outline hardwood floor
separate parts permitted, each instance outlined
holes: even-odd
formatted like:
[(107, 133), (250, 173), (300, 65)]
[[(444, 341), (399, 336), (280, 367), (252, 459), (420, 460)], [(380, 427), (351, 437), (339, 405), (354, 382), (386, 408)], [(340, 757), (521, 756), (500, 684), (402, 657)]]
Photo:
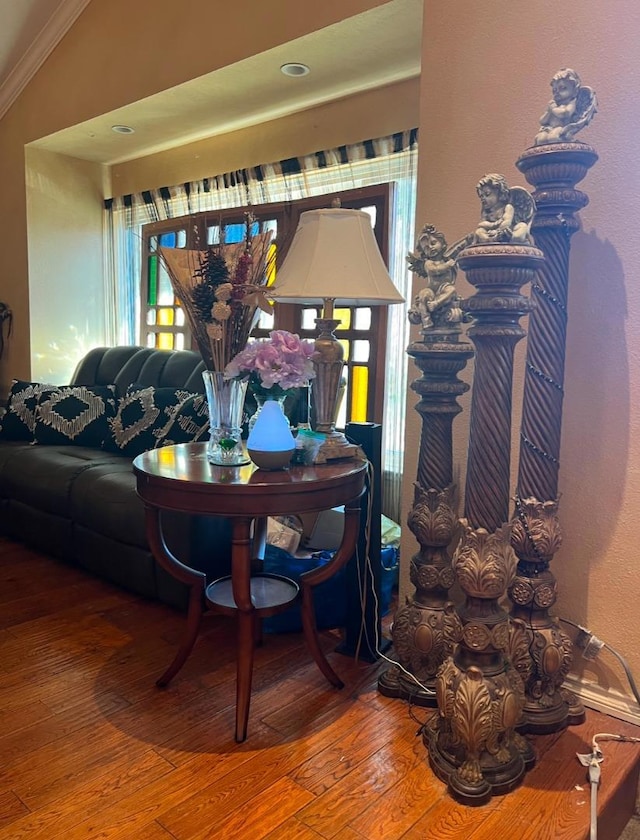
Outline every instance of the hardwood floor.
[[(375, 680), (384, 663), (371, 665), (330, 653), (330, 662), (347, 684), (341, 692), (329, 686), (309, 657), (300, 634), (268, 635), (257, 654), (247, 743), (238, 746), (233, 739), (235, 688), (233, 621), (210, 615), (190, 660), (168, 689), (158, 690), (153, 682), (171, 659), (184, 618), (170, 609), (140, 599), (65, 565), (11, 543), (0, 542), (0, 840), (172, 840), (239, 838), (250, 840), (398, 840), (512, 838), (531, 840), (588, 838), (589, 788), (575, 752), (588, 752), (591, 735), (598, 730), (639, 735), (637, 727), (591, 712), (584, 726), (533, 740), (539, 759), (519, 789), (478, 809), (457, 805), (429, 769), (419, 729), (428, 712), (378, 695)], [(601, 789), (599, 840), (618, 838), (633, 809), (640, 756), (638, 745), (606, 742)], [(336, 633), (324, 633), (323, 643), (330, 652), (338, 642)]]

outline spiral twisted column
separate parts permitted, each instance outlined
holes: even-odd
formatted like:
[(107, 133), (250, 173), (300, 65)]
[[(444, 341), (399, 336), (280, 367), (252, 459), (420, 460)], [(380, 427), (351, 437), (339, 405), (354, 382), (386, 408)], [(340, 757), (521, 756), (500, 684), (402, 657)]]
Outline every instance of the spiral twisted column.
[(597, 160), (597, 153), (588, 144), (572, 142), (545, 145), (526, 150), (516, 163), (532, 186), (537, 208), (532, 227), (536, 242), (545, 254), (545, 261), (532, 288), (532, 297), (536, 304), (530, 318), (525, 373), (517, 489), (512, 544), (519, 559), (516, 577), (509, 591), (513, 617), (522, 620), (527, 628), (532, 669), (525, 691), (526, 699), (521, 730), (541, 734), (554, 732), (584, 720), (584, 709), (574, 695), (562, 690), (562, 684), (571, 666), (572, 656), (571, 641), (548, 611), (557, 601), (557, 584), (549, 565), (561, 543), (561, 531), (558, 516), (558, 483), (567, 323), (568, 271), (572, 235), (580, 226), (575, 214), (588, 203), (588, 197), (575, 187)]
[(523, 623), (511, 620), (499, 603), (515, 576), (517, 558), (511, 546), (511, 527), (508, 523), (513, 356), (515, 345), (525, 334), (518, 321), (530, 308), (529, 299), (520, 293), (521, 287), (534, 279), (544, 255), (530, 245), (483, 244), (467, 247), (457, 260), (478, 293), (464, 303), (464, 308), (475, 320), (468, 333), (476, 347), (463, 534), (451, 564), (467, 599), (458, 612), (460, 622), (459, 643), (437, 674), (436, 687), (439, 716), (425, 728), (424, 739), (433, 771), (444, 780), (453, 796), (468, 805), (481, 804), (516, 787), (536, 760), (530, 746), (517, 730), (525, 700), (524, 687), (531, 668)]
[(414, 595), (395, 613), (392, 630), (393, 643), (398, 662), (379, 677), (378, 690), (382, 695), (404, 699), (421, 706), (436, 706), (435, 678), (438, 670), (458, 639), (460, 623), (447, 592), (455, 580), (448, 548), (457, 527), (455, 488), (452, 481), (452, 422), (461, 409), (456, 399), (470, 388), (457, 377), (473, 354), (471, 343), (460, 339), (461, 327), (456, 324), (449, 327), (434, 327), (423, 330), (423, 341), (411, 343), (407, 351), (423, 375), (410, 386), (421, 398), (416, 408), (422, 419), (421, 435), (413, 505), (408, 517), (408, 525), (421, 547), (411, 560), (410, 578), (415, 590)]
[(543, 253), (530, 245), (481, 245), (466, 248), (459, 257), (459, 264), (478, 291), (474, 296), (465, 302), (464, 307), (475, 319), (468, 333), (476, 348), (476, 355), (465, 495), (465, 516), (474, 527), (484, 527), (491, 533), (509, 520), (511, 423), (513, 360), (515, 344), (526, 335), (518, 320), (531, 310), (530, 300), (520, 292), (522, 286), (533, 281), (543, 259)]

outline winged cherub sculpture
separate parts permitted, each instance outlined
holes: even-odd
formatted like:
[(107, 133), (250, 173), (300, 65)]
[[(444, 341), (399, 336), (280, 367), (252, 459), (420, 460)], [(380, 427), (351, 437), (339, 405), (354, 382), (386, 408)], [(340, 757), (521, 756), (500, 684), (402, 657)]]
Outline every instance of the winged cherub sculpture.
[(484, 176), (475, 186), (482, 205), (482, 217), (473, 236), (473, 244), (494, 243), (532, 244), (530, 229), (536, 207), (534, 200), (528, 191), (522, 187), (509, 187), (504, 176), (492, 173)]
[(597, 111), (597, 102), (595, 93), (592, 88), (582, 85), (579, 75), (571, 68), (564, 68), (557, 72), (550, 81), (553, 97), (549, 102), (545, 112), (540, 119), (540, 128), (534, 140), (534, 145), (571, 141), (576, 134), (590, 122)]
[(431, 225), (425, 225), (421, 230), (415, 250), (407, 255), (410, 270), (427, 281), (427, 286), (418, 292), (408, 313), (409, 321), (414, 324), (421, 324), (423, 329), (459, 323), (463, 317), (459, 298), (455, 289), (455, 283), (457, 272), (457, 256), (470, 241), (468, 236), (449, 247), (443, 233)]

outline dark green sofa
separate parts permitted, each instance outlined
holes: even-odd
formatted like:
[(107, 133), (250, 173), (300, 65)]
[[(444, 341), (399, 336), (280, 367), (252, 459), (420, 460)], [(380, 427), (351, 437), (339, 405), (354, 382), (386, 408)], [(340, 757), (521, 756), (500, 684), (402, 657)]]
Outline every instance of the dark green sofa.
[[(0, 439), (0, 533), (81, 567), (135, 593), (181, 608), (186, 604), (186, 589), (156, 564), (146, 541), (143, 506), (136, 493), (131, 457), (97, 447), (70, 445), (49, 445)], [(114, 385), (116, 398), (122, 397), (132, 383), (157, 388), (173, 388), (194, 393), (203, 393), (203, 363), (199, 355), (190, 351), (166, 351), (130, 346), (92, 349), (78, 365), (70, 384), (76, 386)], [(169, 547), (184, 562), (203, 571), (211, 579), (229, 573), (230, 530), (226, 519), (167, 514), (163, 522)]]

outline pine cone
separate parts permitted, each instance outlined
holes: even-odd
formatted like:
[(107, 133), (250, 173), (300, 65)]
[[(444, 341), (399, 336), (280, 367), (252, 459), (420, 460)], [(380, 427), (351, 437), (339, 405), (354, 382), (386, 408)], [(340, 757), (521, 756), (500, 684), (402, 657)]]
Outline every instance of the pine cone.
[(194, 286), (191, 297), (193, 305), (201, 318), (206, 322), (211, 322), (211, 311), (215, 298), (214, 289), (205, 282)]
[(194, 272), (196, 277), (200, 277), (208, 284), (214, 287), (229, 280), (229, 270), (225, 260), (218, 248), (213, 247), (209, 247), (200, 261), (200, 267)]

